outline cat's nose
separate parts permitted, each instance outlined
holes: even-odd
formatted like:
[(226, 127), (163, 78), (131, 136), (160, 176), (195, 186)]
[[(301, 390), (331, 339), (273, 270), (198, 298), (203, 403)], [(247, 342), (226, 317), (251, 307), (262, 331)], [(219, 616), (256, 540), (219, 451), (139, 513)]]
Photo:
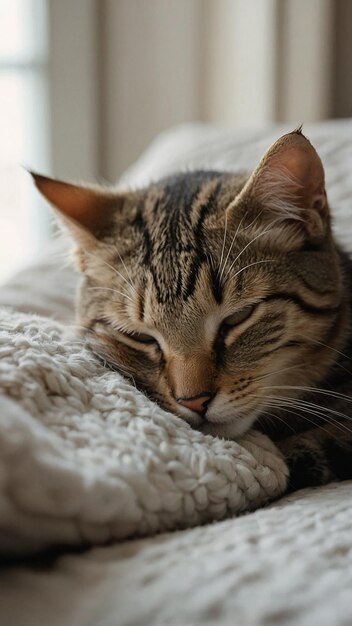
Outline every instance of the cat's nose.
[(202, 415), (205, 413), (207, 406), (209, 402), (212, 398), (214, 394), (210, 392), (206, 391), (199, 394), (189, 397), (180, 397), (176, 398), (177, 402), (182, 405), (189, 409)]

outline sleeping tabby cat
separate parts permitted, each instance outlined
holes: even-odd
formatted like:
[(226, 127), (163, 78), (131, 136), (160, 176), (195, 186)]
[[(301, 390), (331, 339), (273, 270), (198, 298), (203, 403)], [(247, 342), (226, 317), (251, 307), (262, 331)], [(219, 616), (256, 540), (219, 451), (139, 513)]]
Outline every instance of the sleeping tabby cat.
[(123, 373), (160, 405), (204, 432), (231, 438), (239, 436), (254, 425), (273, 438), (286, 457), (290, 470), (290, 490), (352, 477), (352, 427), (349, 420), (352, 406), (351, 295), (352, 264), (333, 239), (322, 164), (314, 148), (299, 129), (280, 138), (268, 151), (250, 176), (213, 171), (195, 171), (171, 176), (144, 189), (122, 192), (104, 188), (76, 186), (34, 174), (36, 186), (59, 212), (77, 244), (77, 262), (83, 278), (78, 299), (78, 320), (93, 350), (109, 366)]

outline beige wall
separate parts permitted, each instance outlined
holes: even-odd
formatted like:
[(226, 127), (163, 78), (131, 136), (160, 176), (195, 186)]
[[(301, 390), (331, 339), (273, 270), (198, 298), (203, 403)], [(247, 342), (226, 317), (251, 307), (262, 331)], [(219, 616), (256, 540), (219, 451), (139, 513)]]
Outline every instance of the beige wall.
[(333, 115), (340, 117), (352, 117), (352, 0), (336, 0), (334, 7), (334, 52), (332, 74)]
[(49, 0), (48, 23), (49, 66), (50, 136), (52, 173), (58, 176), (79, 179), (95, 179), (100, 170), (99, 153), (98, 147), (100, 140), (99, 107), (98, 96), (99, 87), (97, 79), (100, 71), (97, 13), (98, 6), (96, 0)]
[(202, 37), (203, 59), (202, 71), (203, 83), (202, 116), (206, 121), (231, 124), (239, 123), (243, 124), (262, 123), (272, 119), (275, 115), (276, 70), (275, 63), (277, 48), (276, 23), (276, 0), (204, 0), (202, 5), (203, 21)]
[(73, 0), (48, 0), (51, 8), (51, 81), (54, 172), (73, 177), (97, 178), (114, 181), (139, 155), (154, 136), (170, 126), (189, 121), (200, 121), (239, 126), (248, 126), (283, 121), (293, 124), (352, 114), (352, 0)]
[(295, 123), (313, 121), (328, 118), (334, 115), (334, 99), (332, 91), (332, 79), (334, 55), (334, 8), (337, 3), (332, 0), (281, 0), (278, 4), (278, 13), (279, 17), (278, 32), (279, 41), (278, 48), (278, 72), (276, 98), (277, 102), (277, 119)]
[(156, 134), (174, 124), (199, 119), (200, 115), (200, 60), (201, 26), (198, 20), (201, 10), (201, 0), (101, 0), (99, 4), (101, 15), (101, 55), (100, 59), (102, 76), (101, 85), (101, 120), (102, 141), (101, 160), (102, 172), (108, 180), (114, 180), (123, 169), (135, 159)]

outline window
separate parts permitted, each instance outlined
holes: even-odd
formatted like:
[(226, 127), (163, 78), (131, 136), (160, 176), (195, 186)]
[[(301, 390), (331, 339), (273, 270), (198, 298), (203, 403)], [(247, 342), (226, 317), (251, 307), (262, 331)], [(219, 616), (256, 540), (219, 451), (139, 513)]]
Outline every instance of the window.
[(48, 231), (48, 217), (32, 185), (24, 166), (43, 171), (48, 171), (48, 118), (47, 96), (48, 92), (47, 63), (47, 20), (45, 0), (0, 0), (0, 201), (0, 282), (6, 280), (11, 274), (34, 258), (42, 248)]

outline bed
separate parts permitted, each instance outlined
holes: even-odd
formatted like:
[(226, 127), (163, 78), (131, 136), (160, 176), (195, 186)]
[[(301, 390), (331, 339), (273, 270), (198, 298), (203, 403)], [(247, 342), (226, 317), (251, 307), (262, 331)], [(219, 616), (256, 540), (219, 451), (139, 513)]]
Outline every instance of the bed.
[[(350, 625), (352, 621), (351, 591), (352, 579), (352, 493), (350, 481), (280, 497), (286, 486), (285, 464), (268, 442), (252, 433), (239, 442), (225, 442), (188, 432), (176, 417), (165, 425), (165, 415), (156, 408), (145, 411), (144, 401), (122, 381), (98, 372), (111, 397), (119, 396), (119, 427), (125, 427), (126, 438), (118, 449), (119, 473), (106, 461), (106, 447), (89, 456), (89, 471), (80, 471), (87, 466), (87, 425), (97, 440), (97, 412), (108, 414), (113, 433), (117, 418), (111, 406), (92, 406), (92, 397), (102, 395), (94, 386), (84, 407), (76, 405), (98, 373), (88, 355), (64, 331), (73, 320), (73, 299), (78, 276), (62, 262), (62, 253), (55, 250), (38, 265), (19, 274), (0, 290), (1, 323), (0, 398), (0, 548), (3, 560), (0, 589), (0, 624), (15, 626), (169, 626), (218, 625)], [(140, 185), (179, 169), (202, 167), (234, 170), (252, 168), (272, 141), (288, 130), (287, 126), (234, 130), (197, 124), (178, 127), (160, 136), (122, 178), (119, 185)], [(317, 148), (325, 167), (329, 200), (333, 208), (335, 233), (343, 245), (352, 251), (352, 228), (351, 211), (352, 121), (344, 120), (305, 126), (304, 131)], [(155, 444), (143, 457), (140, 449), (132, 448), (127, 469), (120, 464), (131, 438), (140, 436)], [(84, 368), (83, 384), (75, 394), (66, 391), (69, 378), (61, 375), (68, 362), (75, 377)], [(71, 419), (79, 411), (86, 416), (84, 430), (73, 429)], [(57, 426), (57, 416), (65, 412), (66, 424)], [(137, 426), (131, 427), (131, 412), (138, 412)], [(139, 483), (146, 473), (154, 482)], [(34, 390), (33, 377), (39, 362), (37, 383)], [(172, 476), (172, 484), (161, 479), (167, 473)], [(80, 457), (73, 457), (71, 448), (80, 449)], [(59, 448), (65, 434), (65, 455)], [(55, 555), (42, 550), (61, 548)], [(68, 396), (72, 406), (66, 412)]]

